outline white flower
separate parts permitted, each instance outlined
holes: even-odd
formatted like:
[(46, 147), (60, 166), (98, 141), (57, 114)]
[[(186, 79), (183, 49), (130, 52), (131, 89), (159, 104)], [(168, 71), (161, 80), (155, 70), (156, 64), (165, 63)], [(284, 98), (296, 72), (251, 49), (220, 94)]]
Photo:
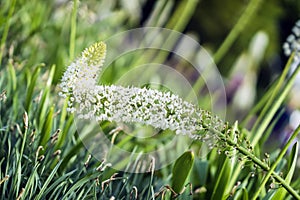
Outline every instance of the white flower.
[[(113, 85), (97, 85), (97, 78), (102, 66), (105, 56), (106, 48), (105, 43), (101, 42), (93, 45), (85, 50), (79, 58), (69, 66), (63, 76), (60, 86), (62, 91), (59, 95), (63, 97), (70, 96), (69, 101), (69, 106), (68, 111), (77, 113), (79, 118), (86, 119), (95, 119), (99, 121), (107, 120), (112, 121), (130, 123), (140, 123), (164, 130), (169, 129), (178, 134), (188, 135), (193, 138), (201, 138), (199, 132), (205, 131), (204, 123), (206, 127), (210, 127), (221, 130), (223, 126), (222, 121), (216, 117), (192, 104), (183, 100), (179, 97), (169, 92), (165, 93), (157, 90), (151, 89), (132, 87), (125, 87)], [(77, 108), (74, 104), (79, 105)]]
[(292, 29), (292, 34), (291, 34), (287, 37), (286, 41), (283, 45), (284, 54), (287, 56), (289, 56), (293, 53), (291, 52), (296, 52), (296, 59), (300, 57), (300, 24), (300, 20), (298, 20), (295, 25)]

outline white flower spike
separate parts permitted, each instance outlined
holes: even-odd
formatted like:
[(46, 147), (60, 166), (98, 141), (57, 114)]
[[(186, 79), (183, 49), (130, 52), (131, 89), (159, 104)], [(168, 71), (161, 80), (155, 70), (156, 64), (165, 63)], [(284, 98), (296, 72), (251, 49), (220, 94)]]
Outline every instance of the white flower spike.
[[(79, 118), (86, 119), (95, 119), (98, 121), (102, 121), (106, 120), (110, 121), (130, 123), (140, 123), (164, 130), (169, 129), (179, 134), (187, 135), (194, 139), (200, 139), (204, 136), (198, 134), (205, 131), (207, 126), (221, 131), (224, 123), (218, 118), (192, 104), (169, 92), (165, 93), (157, 90), (151, 89), (132, 87), (125, 87), (113, 85), (97, 85), (97, 79), (102, 67), (106, 53), (106, 46), (103, 42), (99, 42), (84, 50), (81, 56), (69, 66), (63, 76), (60, 86), (62, 91), (59, 95), (65, 98), (69, 95), (68, 111), (77, 114)], [(75, 104), (80, 106), (75, 107)]]

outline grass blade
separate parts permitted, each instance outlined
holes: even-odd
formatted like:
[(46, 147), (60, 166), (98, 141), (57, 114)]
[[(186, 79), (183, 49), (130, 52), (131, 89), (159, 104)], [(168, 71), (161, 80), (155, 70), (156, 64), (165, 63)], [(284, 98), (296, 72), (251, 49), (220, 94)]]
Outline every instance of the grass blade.
[[(300, 131), (300, 124), (295, 131), (294, 131), (292, 135), (289, 139), (288, 141), (282, 149), (279, 155), (274, 162), (270, 168), (270, 169), (265, 176), (260, 186), (256, 191), (253, 198), (255, 199), (259, 197), (260, 192), (264, 187), (271, 175), (273, 174), (276, 167), (283, 157), (290, 146), (291, 144), (297, 136)], [(292, 195), (296, 198), (299, 199), (300, 199), (300, 198), (299, 194), (296, 194), (294, 190), (291, 194)], [(288, 187), (289, 188), (291, 187), (286, 183)]]
[(242, 188), (242, 198), (243, 200), (247, 200), (250, 198), (248, 196), (248, 192), (246, 188)]
[(52, 127), (53, 122), (54, 106), (52, 106), (49, 111), (47, 115), (47, 117), (45, 121), (41, 132), (41, 136), (39, 144), (42, 146), (46, 146), (45, 145), (48, 141), (50, 138)]
[(211, 199), (225, 199), (225, 191), (227, 187), (228, 182), (230, 178), (231, 170), (231, 165), (230, 161), (226, 156), (226, 158), (219, 174), (217, 177), (217, 181), (215, 185)]
[[(287, 183), (290, 183), (292, 179), (294, 172), (296, 168), (298, 154), (299, 144), (300, 143), (296, 142), (293, 147), (291, 153), (290, 157), (292, 158), (291, 161), (292, 161), (290, 166), (288, 166), (289, 171), (285, 179)], [(284, 199), (284, 198), (286, 194), (287, 193), (285, 189), (281, 187), (282, 188), (279, 188), (275, 194), (272, 199), (275, 200), (277, 200)]]
[(25, 102), (25, 109), (28, 114), (29, 112), (29, 111), (32, 101), (32, 99), (34, 88), (36, 84), (37, 79), (39, 76), (40, 71), (40, 67), (44, 65), (43, 64), (39, 64), (41, 65), (38, 65), (33, 73), (33, 74), (30, 79), (30, 83), (27, 89), (26, 97)]
[(178, 194), (181, 192), (191, 171), (193, 167), (194, 161), (194, 153), (191, 151), (187, 151), (178, 158), (175, 163), (173, 168), (172, 175), (172, 189)]
[(8, 16), (7, 16), (5, 25), (4, 30), (2, 34), (1, 42), (0, 47), (0, 67), (2, 63), (3, 52), (4, 52), (5, 45), (9, 30), (10, 24), (10, 20), (12, 17), (15, 7), (16, 4), (16, 0), (12, 0), (11, 3), (11, 4), (9, 8)]
[(44, 192), (47, 188), (50, 182), (53, 178), (62, 162), (62, 159), (55, 167), (52, 171), (51, 173), (45, 182), (41, 189), (39, 193), (36, 197), (35, 200), (41, 199), (44, 194)]
[(96, 173), (94, 173), (88, 174), (84, 177), (75, 183), (68, 191), (63, 198), (63, 200), (68, 199), (69, 195), (73, 194), (77, 189), (85, 185), (85, 183), (86, 183), (92, 179), (93, 179), (100, 175), (98, 172)]

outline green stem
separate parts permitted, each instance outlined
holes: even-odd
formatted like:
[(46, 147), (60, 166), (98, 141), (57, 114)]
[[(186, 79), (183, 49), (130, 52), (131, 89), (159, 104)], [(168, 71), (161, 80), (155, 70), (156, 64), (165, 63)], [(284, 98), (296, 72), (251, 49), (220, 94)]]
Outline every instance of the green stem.
[(210, 129), (210, 131), (218, 135), (218, 136), (221, 140), (226, 142), (229, 146), (231, 146), (236, 149), (242, 154), (246, 156), (248, 158), (252, 160), (255, 164), (259, 165), (262, 169), (267, 171), (269, 170), (269, 166), (265, 163), (263, 162), (253, 154), (249, 152), (249, 150), (245, 148), (244, 147), (239, 145), (234, 141), (231, 138), (227, 137), (222, 133), (214, 129)]
[[(213, 61), (214, 59), (215, 64), (219, 63), (220, 61), (228, 51), (238, 36), (245, 28), (248, 23), (259, 7), (261, 0), (251, 0), (251, 1), (248, 5), (243, 14), (230, 32), (217, 51), (213, 56)], [(203, 84), (201, 77), (199, 77), (193, 86), (193, 91), (198, 91), (201, 87)]]
[(28, 129), (26, 126), (24, 131), (23, 138), (23, 139), (20, 152), (19, 158), (17, 162), (17, 169), (15, 173), (16, 173), (15, 176), (16, 176), (14, 180), (14, 184), (16, 187), (16, 195), (18, 195), (19, 191), (19, 186), (20, 188), (21, 181), (17, 176), (23, 172), (21, 172), (22, 170), (22, 166), (21, 161), (23, 156), (25, 145), (27, 139), (27, 135)]
[(300, 200), (300, 196), (299, 195), (285, 180), (276, 173), (274, 173), (276, 172), (272, 173), (272, 175), (277, 181), (281, 183), (284, 188), (294, 197), (298, 200)]
[(255, 123), (251, 131), (253, 133), (255, 133), (255, 135), (251, 135), (251, 137), (252, 145), (255, 146), (263, 133), (277, 110), (281, 104), (283, 100), (282, 98), (282, 101), (277, 101), (275, 100), (277, 95), (280, 94), (280, 95), (283, 99), (287, 96), (283, 96), (280, 92), (280, 90), (282, 86), (294, 59), (294, 53), (289, 59), (279, 80), (273, 91), (271, 96), (268, 101)]
[[(209, 128), (210, 131), (217, 135), (223, 141), (224, 141), (230, 146), (234, 147), (237, 151), (245, 156), (259, 166), (263, 170), (268, 172), (269, 176), (268, 178), (266, 175), (265, 179), (267, 179), (272, 175), (291, 195), (297, 199), (300, 199), (300, 197), (296, 191), (283, 179), (277, 174), (274, 170), (277, 165), (282, 158), (288, 148), (293, 140), (297, 135), (297, 134), (300, 130), (300, 126), (299, 126), (281, 152), (279, 156), (271, 168), (265, 163), (263, 162), (257, 157), (253, 154), (247, 149), (241, 146), (231, 139), (232, 138), (227, 137), (222, 133), (221, 132), (211, 128)], [(260, 190), (262, 188), (259, 188), (259, 192)]]
[(181, 32), (184, 28), (193, 14), (197, 6), (199, 0), (187, 0), (187, 2), (185, 1), (181, 1), (178, 7), (180, 8), (178, 9), (177, 9), (170, 19), (171, 19), (166, 26), (166, 28), (172, 29), (172, 30)]
[[(277, 109), (274, 108), (279, 107), (288, 94), (288, 93), (293, 85), (295, 79), (300, 70), (300, 68), (298, 65), (297, 69), (296, 69), (288, 80), (285, 87), (284, 87), (282, 92), (280, 92), (280, 96), (279, 97), (275, 102), (273, 100), (272, 103), (271, 102), (269, 106), (272, 106), (273, 110), (272, 108), (271, 115), (270, 113), (268, 114), (271, 121), (272, 116), (273, 116)], [(232, 176), (231, 182), (229, 184), (229, 188), (231, 188), (234, 186), (235, 182), (238, 177), (240, 173), (241, 167), (244, 163), (245, 162), (240, 162), (236, 168)], [(258, 138), (252, 141), (252, 145), (255, 146), (257, 143), (259, 138), (257, 137)], [(290, 59), (288, 62), (290, 65), (291, 57)], [(278, 84), (280, 81), (279, 79)], [(292, 57), (294, 56), (290, 56)], [(257, 136), (257, 133), (256, 134)]]
[(277, 79), (265, 93), (263, 96), (255, 106), (249, 111), (240, 124), (242, 126), (240, 127), (245, 127), (253, 115), (255, 114), (264, 107), (269, 100), (273, 91), (274, 91), (275, 86), (278, 84), (278, 80)]
[(16, 0), (13, 0), (10, 6), (9, 12), (7, 18), (4, 29), (3, 34), (1, 39), (0, 50), (0, 65), (1, 67), (2, 60), (5, 44), (7, 37), (10, 25), (10, 20), (14, 11), (15, 6), (16, 2)]
[[(175, 45), (178, 39), (178, 33), (180, 33), (184, 28), (194, 12), (196, 7), (197, 7), (198, 1), (199, 0), (184, 0), (186, 1), (181, 1), (179, 5), (176, 9), (174, 14), (170, 17), (171, 20), (166, 24), (166, 28), (169, 29), (174, 30), (173, 34), (168, 35), (163, 42), (162, 46), (161, 44), (161, 49), (163, 49), (167, 46), (170, 47)], [(155, 53), (151, 55), (146, 55), (150, 57), (155, 56), (151, 61), (153, 63), (163, 63), (169, 54), (163, 51), (159, 51), (159, 52), (156, 56)], [(137, 55), (137, 56), (132, 66), (137, 66), (143, 63), (145, 63), (145, 57), (141, 55)], [(153, 68), (149, 68), (144, 74), (141, 78), (142, 79), (146, 78), (156, 72), (153, 70)], [(154, 40), (153, 43), (157, 42), (157, 40)]]
[[(274, 171), (277, 166), (283, 157), (294, 140), (297, 136), (300, 131), (300, 125), (299, 125), (296, 130), (295, 130), (290, 138), (281, 151), (279, 155), (273, 164), (268, 172), (265, 176), (263, 180), (255, 194), (253, 198), (254, 199), (255, 199), (259, 196), (260, 192), (264, 187), (267, 182), (271, 176), (272, 175), (275, 173)], [(284, 186), (290, 193), (294, 197), (297, 199), (300, 199), (300, 197), (294, 190), (290, 190), (290, 189), (288, 186), (287, 188)], [(287, 185), (289, 186), (288, 183)]]
[(73, 3), (72, 15), (71, 20), (71, 26), (70, 37), (70, 41), (69, 52), (70, 60), (74, 60), (75, 51), (75, 47), (76, 31), (76, 24), (77, 12), (77, 8), (78, 0), (74, 0)]
[(218, 62), (222, 59), (239, 35), (245, 28), (249, 22), (250, 20), (256, 12), (258, 10), (261, 0), (251, 0), (244, 12), (243, 14), (237, 22), (226, 38), (217, 51), (213, 56), (215, 63), (220, 63)]

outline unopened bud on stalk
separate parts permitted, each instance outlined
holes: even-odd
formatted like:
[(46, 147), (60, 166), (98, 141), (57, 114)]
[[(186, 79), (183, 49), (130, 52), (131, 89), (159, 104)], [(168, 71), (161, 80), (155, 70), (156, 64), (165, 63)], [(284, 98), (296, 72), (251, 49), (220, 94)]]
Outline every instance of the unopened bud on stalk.
[(24, 114), (23, 113), (23, 118), (24, 128), (27, 129), (28, 129), (28, 116), (26, 110)]

